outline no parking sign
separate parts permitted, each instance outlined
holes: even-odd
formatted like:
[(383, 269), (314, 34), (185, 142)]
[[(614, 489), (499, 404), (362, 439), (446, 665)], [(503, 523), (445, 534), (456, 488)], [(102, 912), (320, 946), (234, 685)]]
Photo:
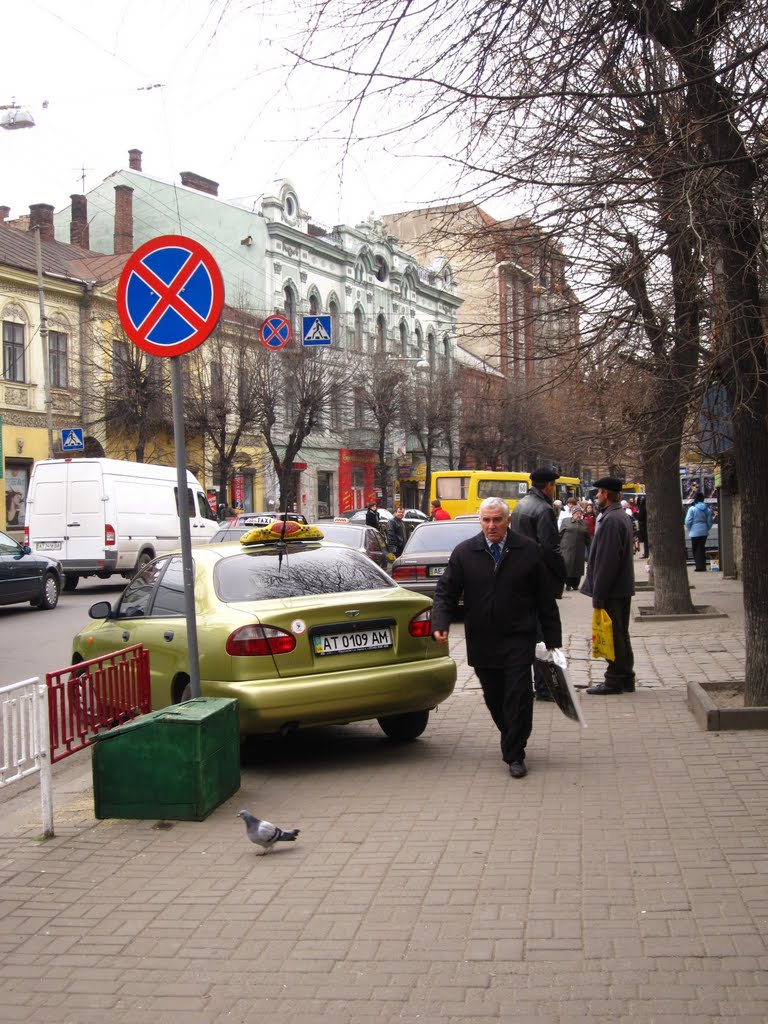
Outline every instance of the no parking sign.
[(223, 306), (224, 288), (220, 271), (211, 253), (195, 240), (182, 236), (168, 235), (152, 239), (138, 248), (127, 261), (118, 283), (117, 304), (121, 322), (126, 333), (133, 343), (150, 354), (162, 356), (177, 356), (192, 350), (204, 341), (216, 327)]

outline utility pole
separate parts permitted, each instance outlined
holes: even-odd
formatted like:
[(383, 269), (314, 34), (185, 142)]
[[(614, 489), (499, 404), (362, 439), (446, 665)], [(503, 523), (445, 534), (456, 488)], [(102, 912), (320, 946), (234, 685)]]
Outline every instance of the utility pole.
[(52, 406), (49, 360), (48, 332), (43, 283), (40, 228), (38, 224), (34, 229), (35, 235), (36, 262), (40, 318), (40, 333), (43, 350), (44, 388), (47, 432), (48, 436), (48, 459), (54, 459)]

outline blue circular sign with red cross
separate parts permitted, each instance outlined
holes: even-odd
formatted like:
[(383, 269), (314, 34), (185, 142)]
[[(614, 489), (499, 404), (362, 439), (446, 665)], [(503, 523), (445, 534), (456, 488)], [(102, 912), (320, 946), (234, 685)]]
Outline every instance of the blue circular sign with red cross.
[(263, 322), (260, 333), (260, 339), (262, 343), (266, 348), (274, 350), (281, 349), (291, 340), (292, 334), (292, 329), (289, 321), (283, 315), (275, 314), (269, 317)]
[(118, 311), (124, 330), (133, 343), (150, 354), (162, 356), (176, 356), (192, 350), (204, 341), (216, 327), (224, 303), (224, 286), (219, 268), (210, 252), (195, 240), (182, 236), (168, 235), (155, 238), (143, 244), (128, 258), (119, 280), (117, 294)]

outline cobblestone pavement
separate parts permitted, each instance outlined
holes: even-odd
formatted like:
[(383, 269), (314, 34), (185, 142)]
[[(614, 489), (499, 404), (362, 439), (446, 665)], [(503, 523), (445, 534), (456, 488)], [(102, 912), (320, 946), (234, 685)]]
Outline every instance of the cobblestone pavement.
[[(0, 826), (0, 1021), (118, 1024), (285, 1021), (345, 1024), (381, 1019), (418, 1024), (582, 1024), (677, 1024), (684, 1021), (762, 1023), (768, 1019), (768, 851), (768, 755), (765, 732), (703, 733), (685, 704), (686, 679), (738, 678), (744, 652), (739, 584), (708, 575), (695, 581), (701, 598), (730, 612), (729, 618), (679, 624), (642, 621), (633, 628), (640, 685), (635, 695), (582, 698), (588, 729), (567, 721), (553, 705), (537, 703), (527, 779), (511, 780), (499, 759), (498, 742), (463, 654), (460, 626), (452, 630), (461, 683), (418, 742), (400, 746), (384, 739), (373, 723), (259, 743), (243, 764), (242, 791), (201, 823), (95, 820), (90, 792), (56, 795), (57, 838), (40, 843), (36, 801), (22, 825)], [(561, 606), (574, 679), (579, 686), (601, 678), (601, 665), (588, 659), (589, 601), (567, 593)], [(258, 857), (235, 814), (242, 807), (302, 832), (298, 842)]]

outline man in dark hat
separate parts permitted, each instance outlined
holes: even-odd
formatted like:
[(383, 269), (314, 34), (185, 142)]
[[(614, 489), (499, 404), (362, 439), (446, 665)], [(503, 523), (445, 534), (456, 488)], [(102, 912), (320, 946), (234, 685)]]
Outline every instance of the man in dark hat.
[(622, 480), (611, 476), (607, 476), (595, 481), (597, 492), (596, 504), (600, 510), (590, 550), (586, 576), (581, 592), (592, 597), (593, 609), (605, 609), (612, 621), (615, 660), (608, 662), (604, 682), (587, 689), (588, 694), (609, 695), (635, 691), (634, 659), (629, 632), (631, 598), (634, 594), (633, 531), (632, 521), (621, 506)]
[[(533, 470), (530, 474), (532, 485), (525, 496), (515, 506), (511, 518), (511, 529), (537, 543), (547, 570), (553, 596), (558, 599), (562, 595), (566, 572), (564, 560), (561, 552), (559, 534), (553, 504), (555, 484), (559, 474), (553, 470), (545, 467)], [(534, 689), (538, 700), (552, 700), (537, 662), (534, 661)], [(536, 640), (542, 640), (541, 629)]]

